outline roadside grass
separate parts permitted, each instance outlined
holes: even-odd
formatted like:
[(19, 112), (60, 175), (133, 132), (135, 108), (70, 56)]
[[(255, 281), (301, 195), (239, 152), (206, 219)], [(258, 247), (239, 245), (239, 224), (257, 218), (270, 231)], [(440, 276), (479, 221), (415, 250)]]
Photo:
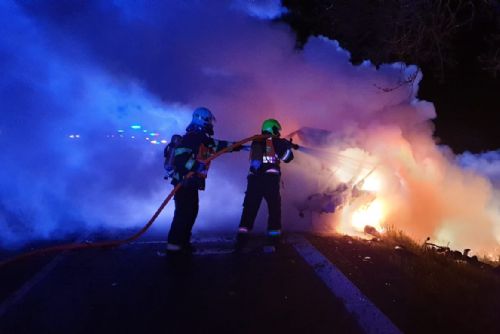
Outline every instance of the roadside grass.
[[(323, 243), (322, 247), (331, 249), (332, 242), (336, 246), (334, 252), (325, 250), (331, 260), (378, 306), (406, 333), (449, 333), (500, 333), (500, 275), (498, 269), (494, 269), (492, 265), (478, 261), (466, 261), (464, 257), (457, 257), (457, 253), (451, 252), (446, 255), (419, 244), (400, 231), (389, 229), (380, 239), (366, 240), (342, 236), (329, 237), (331, 242)], [(321, 239), (325, 237), (313, 237)]]
[(417, 255), (401, 267), (404, 276), (415, 284), (416, 289), (412, 299), (430, 312), (441, 317), (444, 322), (453, 323), (457, 331), (484, 333), (500, 333), (500, 327), (497, 320), (500, 315), (500, 276), (493, 271), (490, 263), (464, 261), (464, 257), (460, 258), (433, 250), (417, 243), (400, 231), (390, 230), (384, 238), (392, 246), (402, 245)]

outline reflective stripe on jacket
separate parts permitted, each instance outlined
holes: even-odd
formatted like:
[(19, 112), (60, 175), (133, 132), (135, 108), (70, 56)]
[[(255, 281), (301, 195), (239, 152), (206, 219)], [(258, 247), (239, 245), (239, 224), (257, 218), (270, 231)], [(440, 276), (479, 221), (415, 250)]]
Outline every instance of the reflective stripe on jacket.
[(253, 163), (250, 170), (250, 174), (269, 173), (281, 174), (280, 165), (280, 161), (287, 163), (293, 160), (293, 154), (290, 142), (284, 139), (276, 137), (271, 137), (264, 140), (256, 141), (252, 142), (250, 154), (250, 161), (257, 161), (261, 162), (258, 167)]

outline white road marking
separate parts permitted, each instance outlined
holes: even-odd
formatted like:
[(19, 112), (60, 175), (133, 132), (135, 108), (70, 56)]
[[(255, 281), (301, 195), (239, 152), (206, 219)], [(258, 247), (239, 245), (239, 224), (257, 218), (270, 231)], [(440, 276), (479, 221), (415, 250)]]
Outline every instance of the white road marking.
[(128, 245), (137, 245), (154, 244), (165, 244), (168, 242), (164, 241), (134, 241), (136, 242), (132, 242)]
[[(234, 243), (235, 239), (234, 237), (193, 237), (192, 241), (195, 245), (198, 244), (209, 244), (213, 243), (222, 244)], [(135, 241), (130, 243), (130, 245), (154, 244), (165, 244), (168, 242), (165, 240), (149, 240), (145, 241)]]
[[(204, 248), (202, 249), (198, 249), (191, 255), (196, 256), (217, 255), (230, 254), (234, 253), (234, 249), (222, 248), (214, 248), (212, 249), (208, 248)], [(167, 256), (167, 255), (166, 251), (164, 251), (160, 250), (156, 252), (156, 256), (163, 257)]]
[(357, 322), (364, 331), (369, 334), (381, 333), (386, 334), (397, 334), (402, 333), (390, 320), (387, 316), (378, 309), (353, 283), (308, 241), (303, 236), (295, 235), (288, 238), (287, 240), (313, 269), (335, 296), (342, 300), (347, 310), (356, 317)]
[[(0, 319), (8, 312), (10, 308), (15, 306), (21, 303), (27, 294), (41, 281), (61, 262), (66, 258), (68, 251), (65, 251), (57, 255), (30, 279), (25, 282), (21, 287), (0, 304)], [(81, 243), (88, 238), (88, 234), (86, 234), (76, 239), (75, 243)]]
[[(0, 319), (13, 307), (21, 303), (31, 290), (41, 281), (50, 274), (50, 273), (66, 256), (67, 252), (63, 252), (55, 257), (31, 278), (26, 281), (23, 285), (0, 304)], [(212, 255), (229, 254), (233, 252), (233, 248), (219, 248), (221, 247), (212, 249), (208, 248), (203, 248), (194, 254), (197, 255), (202, 256), (207, 255)], [(229, 243), (232, 239), (228, 237), (210, 237), (206, 238), (193, 238), (196, 243)], [(151, 241), (138, 241), (130, 243), (131, 245), (162, 244), (166, 244), (166, 240), (153, 240)], [(82, 242), (87, 236), (85, 236), (78, 239), (76, 242)]]
[(20, 288), (6, 299), (5, 301), (0, 304), (0, 318), (4, 316), (8, 312), (10, 308), (16, 305), (20, 304), (27, 294), (55, 268), (65, 257), (65, 253), (61, 253), (54, 258), (47, 264), (37, 273), (30, 279), (24, 283), (22, 287)]
[(205, 249), (200, 249), (193, 253), (193, 255), (198, 256), (211, 255), (215, 255), (230, 254), (234, 253), (234, 249), (231, 248), (231, 249), (226, 248), (222, 249), (223, 248), (219, 248), (213, 249), (207, 248)]
[[(234, 238), (216, 237), (204, 237), (202, 238), (196, 237), (192, 239), (194, 244), (197, 249), (192, 255), (196, 256), (217, 255), (221, 255), (234, 253), (234, 249), (233, 245), (234, 241)], [(139, 241), (130, 243), (130, 245), (166, 245), (167, 242), (164, 240), (150, 240), (148, 241)], [(163, 249), (156, 252), (157, 256), (162, 257), (166, 256), (166, 253)]]

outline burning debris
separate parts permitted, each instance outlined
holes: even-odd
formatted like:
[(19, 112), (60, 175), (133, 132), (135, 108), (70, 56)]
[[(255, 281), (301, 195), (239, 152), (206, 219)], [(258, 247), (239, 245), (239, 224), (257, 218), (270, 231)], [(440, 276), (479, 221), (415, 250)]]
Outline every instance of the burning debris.
[(463, 250), (463, 252), (457, 251), (449, 248), (451, 247), (438, 245), (434, 243), (430, 242), (430, 236), (425, 241), (423, 245), (424, 250), (435, 252), (436, 254), (440, 254), (447, 257), (452, 259), (458, 262), (464, 262), (472, 264), (478, 264), (479, 262), (477, 255), (469, 256), (471, 249), (468, 248)]
[[(332, 133), (325, 130), (309, 128), (303, 128), (290, 134), (288, 137), (295, 138), (306, 146), (301, 147), (300, 151), (312, 156), (322, 161), (321, 168), (323, 171), (327, 171), (328, 177), (326, 189), (323, 191), (310, 194), (303, 202), (297, 205), (300, 217), (304, 217), (306, 211), (321, 213), (334, 213), (340, 210), (344, 207), (354, 205), (358, 207), (370, 204), (376, 197), (375, 193), (364, 189), (364, 182), (373, 172), (377, 168), (374, 167), (365, 175), (361, 179), (359, 174), (365, 167), (366, 161), (353, 158), (324, 148), (332, 147)], [(339, 177), (338, 173), (351, 175), (349, 181), (341, 181), (345, 176)], [(321, 149), (315, 149), (308, 146), (319, 147)], [(349, 166), (346, 166), (346, 161), (348, 161)]]
[(303, 218), (305, 216), (305, 212), (316, 212), (320, 214), (327, 213), (334, 213), (346, 206), (351, 206), (360, 207), (368, 205), (375, 200), (376, 196), (373, 192), (362, 190), (362, 181), (352, 185), (348, 183), (341, 182), (334, 189), (328, 189), (322, 193), (315, 193), (308, 196), (305, 201), (298, 206), (299, 216)]
[[(304, 153), (318, 163), (314, 166), (310, 165), (303, 166), (309, 172), (316, 167), (316, 171), (312, 173), (317, 180), (318, 186), (311, 189), (308, 195), (302, 198), (297, 198), (294, 205), (300, 218), (310, 217), (312, 223), (317, 219), (324, 221), (319, 228), (334, 229), (341, 233), (361, 236), (365, 234), (378, 237), (383, 230), (382, 224), (385, 211), (379, 196), (382, 182), (380, 173), (377, 169), (381, 166), (377, 158), (364, 149), (357, 147), (351, 143), (348, 147), (341, 149), (345, 145), (342, 138), (335, 138), (332, 133), (324, 130), (308, 128), (303, 128), (289, 135), (301, 144), (299, 152)], [(323, 214), (332, 216), (319, 218)]]
[[(464, 173), (446, 155), (434, 150), (418, 140), (399, 132), (381, 128), (364, 131), (360, 138), (352, 138), (350, 133), (336, 132), (310, 128), (303, 128), (289, 135), (302, 146), (299, 152), (306, 154), (304, 163), (296, 176), (309, 178), (294, 188), (301, 190), (294, 194), (293, 206), (299, 216), (311, 224), (312, 228), (322, 232), (330, 231), (363, 237), (379, 237), (384, 234), (387, 226), (394, 226), (421, 240), (430, 235), (437, 240), (450, 242), (454, 247), (475, 249), (479, 255), (488, 251), (490, 259), (494, 259), (498, 249), (498, 236), (495, 231), (498, 209), (491, 200), (496, 196), (485, 180), (476, 175)], [(481, 229), (470, 230), (470, 221), (480, 222)], [(478, 242), (478, 231), (482, 231), (482, 242)], [(468, 205), (459, 205), (455, 203), (468, 203)]]
[(366, 225), (364, 228), (364, 233), (373, 236), (377, 240), (381, 237), (381, 233), (374, 227), (369, 225)]

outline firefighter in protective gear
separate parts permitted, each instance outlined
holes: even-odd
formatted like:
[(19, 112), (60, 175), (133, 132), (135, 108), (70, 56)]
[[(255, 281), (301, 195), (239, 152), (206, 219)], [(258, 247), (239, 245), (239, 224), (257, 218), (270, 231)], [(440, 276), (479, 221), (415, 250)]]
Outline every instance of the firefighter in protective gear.
[(268, 207), (268, 220), (267, 233), (272, 243), (278, 240), (281, 234), (281, 206), (280, 183), (281, 172), (280, 165), (281, 161), (288, 163), (294, 158), (292, 150), (294, 146), (290, 141), (280, 138), (281, 126), (277, 120), (273, 119), (268, 119), (263, 122), (262, 129), (262, 134), (266, 134), (270, 136), (265, 139), (252, 142), (250, 152), (250, 169), (247, 178), (247, 187), (243, 204), (243, 210), (238, 231), (237, 240), (237, 249), (243, 246), (248, 238), (248, 233), (252, 230), (262, 199), (266, 200)]
[[(174, 197), (175, 207), (174, 215), (168, 236), (167, 252), (191, 251), (192, 247), (190, 242), (191, 232), (197, 216), (199, 207), (199, 200), (198, 191), (205, 189), (205, 180), (209, 165), (203, 163), (210, 155), (232, 144), (231, 142), (218, 140), (212, 138), (215, 118), (210, 110), (204, 107), (201, 107), (194, 110), (192, 117), (192, 121), (186, 129), (186, 134), (183, 135), (179, 144), (175, 149), (174, 158), (174, 172), (172, 176), (172, 183), (174, 186), (181, 182), (183, 183), (182, 187), (177, 191)], [(196, 172), (193, 176), (189, 178), (184, 177), (191, 171)]]

